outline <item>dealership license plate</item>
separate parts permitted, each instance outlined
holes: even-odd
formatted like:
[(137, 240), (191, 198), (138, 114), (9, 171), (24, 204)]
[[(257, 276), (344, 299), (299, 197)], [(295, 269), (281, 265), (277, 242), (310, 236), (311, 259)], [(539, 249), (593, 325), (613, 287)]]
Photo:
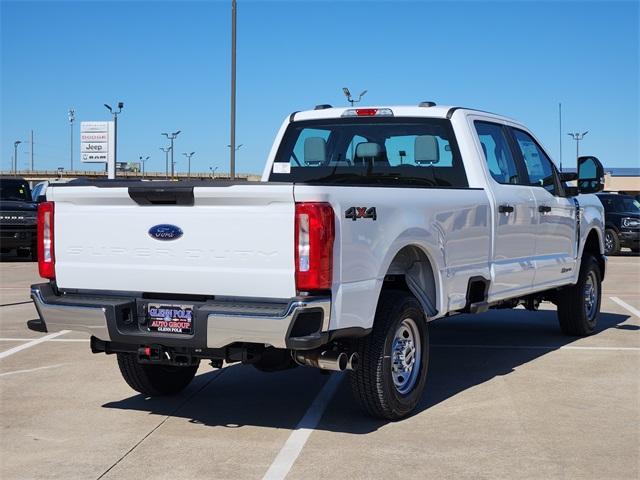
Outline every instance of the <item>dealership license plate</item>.
[(147, 309), (147, 327), (149, 331), (162, 333), (189, 334), (193, 334), (193, 305), (148, 304)]

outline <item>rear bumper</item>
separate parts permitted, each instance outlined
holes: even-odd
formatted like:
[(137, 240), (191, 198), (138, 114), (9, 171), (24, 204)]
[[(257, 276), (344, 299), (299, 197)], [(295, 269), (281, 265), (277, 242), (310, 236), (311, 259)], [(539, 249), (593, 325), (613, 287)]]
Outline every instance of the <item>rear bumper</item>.
[(39, 315), (40, 321), (32, 321), (27, 325), (33, 330), (52, 332), (71, 330), (87, 332), (101, 340), (129, 344), (147, 345), (157, 344), (175, 347), (202, 348), (222, 348), (237, 342), (269, 345), (277, 348), (308, 349), (315, 348), (328, 342), (331, 305), (330, 297), (296, 297), (283, 302), (236, 301), (217, 301), (191, 302), (183, 300), (161, 300), (162, 303), (173, 304), (193, 303), (194, 318), (193, 333), (188, 335), (152, 332), (147, 331), (144, 326), (146, 319), (143, 312), (147, 303), (160, 301), (133, 296), (123, 296), (76, 294), (56, 294), (49, 283), (31, 285), (31, 295)]

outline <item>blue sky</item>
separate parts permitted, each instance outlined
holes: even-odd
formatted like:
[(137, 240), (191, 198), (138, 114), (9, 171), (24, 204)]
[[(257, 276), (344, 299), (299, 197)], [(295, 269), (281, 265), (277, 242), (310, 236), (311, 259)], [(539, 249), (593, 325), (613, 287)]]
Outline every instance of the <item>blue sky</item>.
[[(563, 164), (574, 165), (575, 144), (565, 132), (589, 130), (580, 151), (598, 156), (609, 167), (639, 166), (639, 3), (635, 1), (470, 2), (238, 1), (238, 142), (243, 144), (237, 158), (239, 172), (260, 172), (280, 123), (292, 111), (310, 108), (319, 103), (346, 104), (340, 87), (347, 86), (355, 93), (367, 88), (366, 104), (413, 104), (426, 100), (498, 112), (526, 122), (558, 162), (558, 101), (563, 102)], [(210, 166), (227, 171), (229, 134), (230, 1), (110, 1), (42, 2), (1, 0), (0, 169), (9, 170), (14, 139), (26, 140), (32, 128), (35, 132), (35, 167), (51, 169), (69, 165), (69, 128), (66, 112), (71, 105), (76, 109), (75, 162), (79, 165), (79, 121), (110, 119), (102, 103), (125, 102), (119, 125), (119, 161), (136, 161), (140, 155), (151, 155), (147, 170), (164, 170), (164, 154), (158, 148), (167, 144), (160, 132), (182, 130), (175, 144), (179, 170), (187, 169), (182, 152), (196, 151), (191, 170), (208, 171)], [(29, 146), (21, 145), (18, 166), (27, 167)]]

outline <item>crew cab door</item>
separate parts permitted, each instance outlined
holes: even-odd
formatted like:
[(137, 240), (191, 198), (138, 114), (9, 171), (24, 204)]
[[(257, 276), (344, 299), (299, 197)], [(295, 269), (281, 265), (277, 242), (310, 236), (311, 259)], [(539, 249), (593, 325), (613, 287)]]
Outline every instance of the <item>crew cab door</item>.
[(489, 188), (489, 193), (493, 200), (492, 278), (489, 294), (489, 301), (517, 296), (530, 290), (534, 279), (533, 257), (535, 250), (536, 203), (531, 187), (526, 182), (526, 173), (514, 156), (509, 140), (509, 133), (505, 125), (477, 119), (474, 124), (483, 154), (487, 164)]
[(556, 169), (549, 157), (534, 138), (528, 133), (520, 129), (509, 128), (513, 137), (516, 153), (526, 170), (528, 181), (536, 201), (535, 218), (535, 256), (534, 260), (535, 272), (533, 283), (535, 287), (551, 286), (562, 283), (573, 277), (576, 260), (576, 206), (573, 199), (562, 197), (563, 192)]

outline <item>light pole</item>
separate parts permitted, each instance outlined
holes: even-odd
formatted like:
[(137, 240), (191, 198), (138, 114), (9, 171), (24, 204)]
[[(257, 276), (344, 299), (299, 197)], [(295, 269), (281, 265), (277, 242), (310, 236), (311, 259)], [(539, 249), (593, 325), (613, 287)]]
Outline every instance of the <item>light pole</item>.
[(149, 160), (150, 156), (146, 156), (144, 159), (143, 156), (141, 156), (139, 157), (142, 167), (142, 178), (144, 178), (145, 174), (145, 162)]
[(107, 173), (108, 179), (114, 179), (116, 174), (117, 152), (117, 122), (118, 116), (121, 112), (124, 106), (124, 102), (118, 102), (117, 106), (118, 110), (116, 111), (112, 109), (112, 107), (107, 104), (103, 104), (110, 112), (113, 116), (114, 122), (114, 143), (113, 162), (108, 162), (107, 167)]
[(193, 152), (189, 153), (182, 153), (187, 157), (188, 161), (188, 178), (190, 178), (190, 170), (191, 172), (190, 166), (191, 158), (195, 153), (196, 152)]
[(160, 147), (160, 151), (161, 149), (164, 153), (165, 151), (166, 163), (166, 178), (168, 181), (169, 177), (169, 157), (168, 153), (171, 149), (171, 147), (165, 147), (167, 148)]
[(73, 126), (75, 119), (75, 112), (74, 108), (70, 108), (68, 112), (68, 116), (70, 128), (70, 171), (73, 171)]
[(216, 170), (220, 167), (216, 166), (214, 169), (211, 165), (209, 168), (209, 169), (211, 172), (211, 176), (212, 180), (215, 179), (215, 174)]
[(346, 97), (347, 97), (347, 101), (350, 102), (351, 106), (353, 107), (355, 103), (359, 103), (367, 92), (367, 90), (365, 90), (359, 94), (358, 98), (357, 100), (353, 98), (352, 97), (350, 92), (348, 88), (347, 87), (343, 87), (343, 92)]
[(589, 131), (586, 131), (582, 133), (575, 132), (577, 133), (568, 133), (568, 135), (572, 137), (576, 142), (576, 162), (579, 157), (579, 143), (584, 137), (588, 132)]
[(171, 143), (169, 148), (171, 149), (171, 179), (173, 179), (174, 175), (174, 164), (175, 166), (174, 157), (174, 141), (175, 139), (181, 131), (181, 130), (176, 131), (170, 134), (168, 133), (162, 133), (162, 135), (166, 136), (168, 140), (170, 140)]
[(230, 175), (231, 179), (235, 179), (235, 164), (236, 142), (235, 136), (236, 124), (236, 34), (237, 12), (237, 4), (236, 0), (232, 0), (231, 5), (231, 38), (231, 94), (230, 125)]
[(18, 145), (22, 143), (22, 141), (18, 140), (17, 139), (14, 143), (14, 164), (13, 168), (14, 174), (17, 174), (17, 168), (18, 164), (17, 151)]

